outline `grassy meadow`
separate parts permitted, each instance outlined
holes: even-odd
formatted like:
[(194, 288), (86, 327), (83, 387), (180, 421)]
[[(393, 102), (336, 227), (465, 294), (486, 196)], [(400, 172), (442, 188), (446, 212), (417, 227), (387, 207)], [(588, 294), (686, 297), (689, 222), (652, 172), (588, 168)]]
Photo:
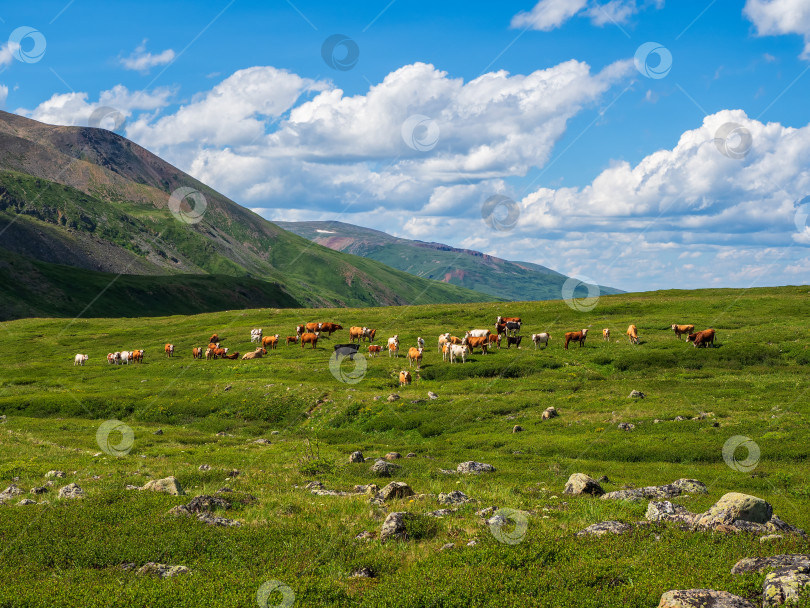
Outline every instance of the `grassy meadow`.
[[(568, 476), (576, 471), (607, 478), (604, 489), (664, 484), (685, 477), (704, 481), (710, 494), (674, 498), (693, 512), (705, 510), (726, 492), (739, 491), (765, 498), (784, 521), (810, 530), (810, 299), (810, 286), (741, 290), (673, 291), (602, 296), (591, 311), (579, 312), (562, 301), (315, 310), (265, 309), (155, 318), (17, 320), (0, 324), (0, 488), (14, 483), (25, 491), (0, 508), (0, 607), (111, 607), (288, 606), (278, 591), (257, 602), (257, 593), (267, 581), (281, 581), (293, 591), (295, 606), (480, 607), (651, 607), (669, 589), (714, 588), (759, 601), (764, 574), (730, 575), (731, 566), (745, 556), (810, 552), (810, 542), (791, 535), (764, 545), (756, 535), (683, 531), (672, 525), (653, 525), (619, 536), (576, 538), (577, 530), (608, 519), (642, 521), (648, 502), (615, 502), (561, 494)], [(333, 343), (347, 342), (350, 325), (377, 327), (377, 344), (398, 333), (404, 354), (420, 335), (426, 340), (425, 359), (411, 386), (398, 388), (398, 372), (409, 367), (405, 358), (362, 358), (367, 367), (359, 383), (341, 383), (329, 370)], [(472, 355), (465, 364), (443, 363), (435, 345), (440, 332), (492, 327), (497, 314), (523, 317), (523, 347)], [(232, 351), (250, 351), (249, 332), (254, 326), (281, 337), (282, 345), (259, 361), (192, 360), (191, 351), (215, 332)], [(233, 488), (234, 507), (216, 514), (243, 522), (241, 527), (213, 527), (194, 519), (167, 516), (169, 509), (224, 486)], [(366, 495), (318, 496), (303, 487), (315, 479), (329, 489), (351, 491), (355, 484), (407, 482), (419, 496), (372, 505)], [(515, 544), (501, 543), (475, 511), (491, 505), (527, 513), (526, 535)], [(282, 344), (298, 322), (335, 321), (346, 327), (313, 349)], [(101, 451), (96, 435), (101, 423), (118, 418), (135, 432), (131, 450), (118, 458)], [(752, 471), (741, 472), (724, 463), (723, 445), (734, 436), (749, 436), (761, 451)], [(378, 535), (387, 512), (413, 512), (409, 541), (355, 540), (363, 530)], [(390, 480), (374, 476), (367, 463), (348, 464), (348, 455), (358, 449), (368, 458), (399, 451), (401, 467)], [(717, 329), (717, 348), (695, 349), (668, 329), (673, 322)], [(187, 566), (192, 572), (168, 580), (139, 575), (121, 565), (151, 562)], [(433, 495), (459, 490), (476, 500), (439, 519), (422, 516), (442, 507)], [(170, 475), (178, 477), (187, 497), (124, 489)], [(145, 349), (145, 363), (112, 367), (105, 362), (108, 351)], [(441, 472), (469, 459), (494, 465), (495, 473), (451, 476)], [(588, 327), (586, 347), (562, 350), (563, 332)], [(67, 472), (45, 495), (28, 494), (52, 468)], [(87, 493), (82, 500), (58, 500), (57, 489), (74, 481)], [(545, 330), (552, 336), (548, 349), (534, 349), (529, 335)], [(631, 346), (623, 333), (631, 322), (637, 325), (642, 343)], [(541, 412), (554, 405), (560, 417), (542, 422)], [(90, 354), (85, 367), (72, 366), (75, 353)], [(371, 569), (371, 579), (350, 576), (359, 568)], [(164, 357), (164, 343), (175, 343), (175, 357)], [(16, 506), (23, 497), (49, 503)], [(359, 372), (352, 362), (343, 361), (343, 373)], [(637, 425), (632, 432), (617, 429), (621, 421)], [(631, 390), (643, 391), (647, 398), (629, 399)], [(602, 341), (603, 327), (611, 328), (612, 340)]]

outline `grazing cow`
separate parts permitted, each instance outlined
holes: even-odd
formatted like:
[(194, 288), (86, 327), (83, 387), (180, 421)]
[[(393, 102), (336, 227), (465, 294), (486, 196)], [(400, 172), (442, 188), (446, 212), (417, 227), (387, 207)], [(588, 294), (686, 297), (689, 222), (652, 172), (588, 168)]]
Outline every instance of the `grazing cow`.
[(490, 347), (494, 344), (495, 345), (500, 349), (501, 341), (502, 336), (499, 334), (495, 334), (497, 335), (490, 335), (488, 338), (488, 343)]
[(209, 339), (209, 343), (219, 343), (221, 340), (218, 335), (219, 334), (214, 333)]
[(490, 335), (490, 331), (486, 329), (474, 329), (466, 332), (465, 337), (482, 337), (486, 338)]
[(410, 347), (408, 353), (409, 367), (413, 367), (412, 366), (415, 361), (416, 365), (417, 371), (419, 370), (422, 361), (423, 353), (424, 348), (420, 348)]
[(173, 355), (174, 349), (174, 345), (172, 344), (166, 344), (164, 348), (165, 353), (167, 357), (172, 357)]
[(603, 340), (608, 341), (610, 340), (610, 329), (608, 328), (604, 328), (603, 331)]
[(404, 370), (399, 373), (399, 383), (400, 387), (407, 385), (410, 385), (412, 381), (412, 377), (409, 371)]
[(417, 337), (417, 347), (421, 349), (424, 349), (425, 345), (425, 342), (423, 338), (419, 337)]
[(449, 342), (451, 336), (449, 332), (447, 333), (441, 334), (438, 339), (438, 348), (439, 352), (442, 352), (443, 350), (444, 345)]
[(388, 353), (389, 357), (394, 356), (395, 358), (398, 357), (399, 347), (398, 334), (388, 339)]
[(131, 352), (129, 351), (121, 351), (120, 354), (120, 363), (128, 365), (131, 357)]
[(356, 339), (359, 343), (363, 339), (366, 328), (365, 327), (351, 326), (349, 332), (350, 330), (350, 342), (354, 342)]
[(74, 358), (74, 366), (83, 366), (85, 362), (90, 358), (87, 354), (76, 354)]
[(349, 343), (347, 344), (338, 344), (334, 345), (335, 358), (339, 361), (343, 360), (341, 358), (347, 357), (353, 361), (354, 357), (357, 353), (359, 349), (359, 344)]
[(339, 330), (343, 329), (342, 325), (330, 322), (325, 322), (327, 323), (322, 323), (320, 329), (321, 333), (326, 332), (329, 337), (331, 337), (331, 334)]
[(369, 353), (371, 357), (373, 357), (378, 356), (381, 352), (382, 347), (378, 345), (369, 345), (368, 348)]
[(199, 347), (194, 347), (192, 350), (193, 359), (202, 359), (203, 355), (203, 349)]
[(257, 328), (259, 329), (251, 329), (251, 343), (261, 343), (262, 337), (263, 332), (261, 328)]
[(454, 345), (461, 345), (463, 341), (463, 339), (455, 336), (450, 336), (449, 338), (449, 342)]
[(256, 359), (261, 358), (267, 353), (266, 349), (262, 348), (257, 348), (255, 351), (246, 353), (242, 356), (242, 360)]
[(305, 325), (297, 325), (296, 328), (296, 335), (300, 337), (304, 332), (305, 334)]
[(694, 333), (695, 325), (682, 325), (674, 324), (670, 327), (675, 333), (678, 339), (680, 339), (681, 335), (684, 334), (688, 336), (689, 334)]
[(108, 353), (107, 358), (108, 364), (115, 364), (116, 362), (116, 354), (118, 353)]
[(279, 339), (279, 334), (275, 334), (274, 336), (267, 336), (262, 338), (261, 345), (265, 348), (276, 349)]
[(537, 349), (538, 345), (542, 343), (544, 346), (544, 348), (547, 348), (549, 339), (550, 339), (550, 334), (544, 332), (537, 334), (532, 334), (531, 338), (535, 346), (535, 349)]
[(469, 351), (466, 345), (456, 345), (452, 344), (448, 346), (449, 350), (449, 356), (451, 364), (455, 362), (456, 358), (460, 357), (463, 364)]
[(708, 346), (710, 343), (714, 348), (715, 333), (715, 329), (708, 329), (688, 335), (687, 342), (693, 342), (695, 347)]
[(320, 332), (322, 325), (322, 323), (318, 322), (310, 322), (305, 324), (305, 330), (310, 333)]
[(290, 343), (297, 344), (299, 337), (298, 335), (294, 336), (287, 336), (286, 339), (286, 345), (289, 345)]
[(462, 345), (468, 346), (471, 355), (473, 350), (477, 348), (481, 348), (483, 355), (487, 354), (487, 350), (488, 340), (489, 336), (485, 337), (474, 337), (467, 335), (462, 342)]
[(238, 359), (240, 353), (237, 350), (237, 352), (230, 354), (226, 354), (221, 358), (226, 359), (234, 360)]
[(515, 336), (508, 336), (507, 334), (507, 348), (510, 348), (513, 343), (516, 347), (520, 347), (521, 339), (522, 341), (522, 336), (519, 335)]
[(631, 344), (639, 344), (639, 339), (637, 327), (633, 323), (628, 328), (626, 332), (627, 335)]
[(302, 350), (304, 348), (305, 344), (309, 343), (312, 345), (312, 349), (315, 349), (316, 347), (319, 336), (318, 331), (313, 333), (305, 333), (301, 335), (300, 341)]
[(564, 348), (566, 350), (568, 350), (568, 346), (570, 341), (579, 342), (581, 348), (584, 344), (587, 335), (588, 329), (582, 329), (584, 330), (573, 332), (569, 332), (565, 333)]
[(370, 342), (374, 342), (376, 334), (377, 329), (367, 328), (363, 327), (363, 339)]

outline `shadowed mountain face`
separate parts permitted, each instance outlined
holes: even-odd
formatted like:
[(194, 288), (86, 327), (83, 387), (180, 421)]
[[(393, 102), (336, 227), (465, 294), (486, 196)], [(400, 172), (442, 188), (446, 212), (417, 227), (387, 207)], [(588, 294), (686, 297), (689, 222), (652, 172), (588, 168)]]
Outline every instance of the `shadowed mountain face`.
[[(516, 301), (560, 299), (564, 297), (563, 286), (569, 277), (537, 264), (509, 261), (476, 251), (451, 247), (443, 244), (398, 238), (376, 230), (333, 221), (329, 222), (276, 222), (279, 226), (332, 249), (372, 259), (420, 277), (437, 280), (467, 288), (495, 297)], [(575, 298), (589, 297), (587, 287), (579, 284), (573, 293)], [(599, 286), (600, 293), (608, 294), (622, 293), (620, 289)]]
[[(7, 264), (11, 256), (41, 264), (57, 264), (83, 271), (71, 274), (74, 281), (96, 284), (101, 280), (94, 272), (147, 276), (169, 275), (181, 284), (185, 275), (223, 275), (233, 278), (250, 278), (271, 283), (273, 288), (249, 290), (253, 298), (235, 298), (230, 308), (245, 306), (363, 306), (482, 301), (488, 298), (469, 290), (416, 277), (368, 259), (335, 252), (286, 231), (237, 204), (125, 138), (103, 129), (52, 126), (0, 111), (0, 251), (9, 254), (0, 259), (0, 264)], [(174, 216), (168, 206), (171, 194), (178, 188), (191, 188), (204, 196), (204, 213), (198, 223), (187, 223)], [(206, 298), (199, 298), (201, 310), (216, 310), (226, 304), (234, 281), (210, 281), (207, 288), (217, 292), (206, 309)], [(163, 313), (183, 311), (183, 297), (173, 298), (166, 290), (171, 281), (153, 281), (164, 302)], [(16, 278), (13, 269), (5, 265), (0, 286), (0, 304), (13, 298)], [(59, 305), (52, 314), (67, 315), (78, 314), (88, 302), (76, 302), (76, 309)], [(59, 273), (40, 272), (39, 292), (48, 293), (50, 278)], [(202, 209), (190, 198), (185, 198), (181, 208), (185, 213)], [(49, 314), (48, 302), (41, 302), (35, 314)], [(103, 314), (101, 307), (90, 308), (84, 315)]]

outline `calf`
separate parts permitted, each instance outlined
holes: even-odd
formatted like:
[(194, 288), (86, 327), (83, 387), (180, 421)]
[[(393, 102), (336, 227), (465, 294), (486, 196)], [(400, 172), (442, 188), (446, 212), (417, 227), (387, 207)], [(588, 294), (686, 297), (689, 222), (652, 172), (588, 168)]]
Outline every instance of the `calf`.
[(259, 348), (252, 352), (246, 353), (242, 356), (242, 360), (248, 360), (261, 358), (268, 352), (263, 348)]
[(609, 328), (605, 328), (604, 330), (603, 328), (603, 340), (608, 341), (610, 340), (610, 330)]
[(488, 338), (488, 344), (489, 346), (496, 345), (500, 350), (501, 340), (502, 336), (499, 334), (495, 334), (497, 335), (490, 335)]
[(399, 348), (398, 335), (396, 335), (391, 338), (389, 338), (388, 343), (388, 354), (390, 358), (393, 355), (397, 359)]
[(443, 361), (447, 361), (449, 357), (450, 351), (450, 349), (452, 345), (450, 342), (447, 342), (443, 344), (442, 349), (443, 357)]
[(699, 332), (688, 335), (687, 340), (689, 342), (693, 342), (695, 347), (707, 346), (710, 344), (714, 347), (715, 333), (715, 329), (707, 329)]
[(74, 358), (74, 366), (83, 366), (85, 362), (90, 358), (87, 354), (76, 354)]
[(312, 344), (312, 349), (316, 348), (319, 336), (319, 332), (313, 333), (306, 333), (302, 334), (300, 340), (302, 350), (307, 343)]
[(286, 345), (289, 345), (290, 343), (297, 344), (299, 337), (298, 335), (294, 336), (287, 336), (286, 339)]
[(369, 345), (368, 348), (369, 353), (371, 357), (373, 357), (378, 356), (381, 352), (382, 347), (378, 345)]
[(579, 342), (581, 348), (584, 344), (587, 335), (588, 329), (582, 329), (584, 330), (573, 332), (569, 332), (565, 333), (564, 348), (566, 350), (568, 350), (568, 346), (570, 341)]
[(674, 324), (670, 327), (675, 333), (677, 338), (680, 340), (681, 335), (684, 334), (688, 336), (694, 332), (695, 326), (693, 325), (682, 325)]
[(174, 349), (174, 345), (172, 344), (166, 344), (164, 348), (165, 353), (167, 357), (172, 357), (173, 355)]
[(482, 354), (487, 354), (488, 337), (474, 337), (466, 336), (462, 342), (463, 345), (467, 345), (471, 354), (477, 348), (482, 348)]
[(274, 336), (267, 336), (262, 339), (261, 344), (263, 348), (276, 349), (279, 339), (279, 335), (275, 334)]
[(399, 373), (399, 383), (400, 387), (407, 385), (410, 385), (412, 381), (412, 377), (409, 371), (404, 370)]
[(507, 348), (509, 348), (514, 344), (517, 348), (518, 346), (519, 349), (522, 338), (523, 337), (519, 335), (515, 336), (508, 336), (507, 334)]
[(410, 347), (408, 353), (409, 367), (412, 367), (415, 361), (417, 370), (418, 371), (422, 362), (423, 352), (424, 348), (420, 348)]
[(451, 364), (455, 362), (456, 359), (460, 357), (463, 364), (465, 361), (468, 353), (468, 349), (466, 345), (452, 345), (448, 345), (450, 362)]
[(631, 344), (639, 344), (639, 338), (637, 328), (633, 323), (628, 328), (626, 333), (628, 337)]
[(545, 333), (532, 334), (531, 338), (536, 350), (539, 344), (543, 344), (546, 349), (550, 338), (550, 334), (543, 332)]

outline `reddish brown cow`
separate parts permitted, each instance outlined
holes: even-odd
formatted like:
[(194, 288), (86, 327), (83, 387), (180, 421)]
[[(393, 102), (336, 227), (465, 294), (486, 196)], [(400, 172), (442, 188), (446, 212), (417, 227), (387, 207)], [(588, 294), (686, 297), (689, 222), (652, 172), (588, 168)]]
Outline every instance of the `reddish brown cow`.
[(193, 359), (201, 359), (203, 356), (203, 352), (202, 348), (196, 347), (195, 346), (192, 350)]
[(500, 333), (496, 335), (491, 335), (488, 337), (489, 343), (490, 346), (495, 345), (500, 349), (501, 341), (501, 337)]
[(471, 355), (474, 349), (478, 348), (482, 348), (482, 354), (487, 354), (488, 337), (465, 337), (461, 344), (466, 344), (469, 348)]
[(305, 324), (305, 328), (306, 332), (312, 333), (320, 331), (322, 324), (323, 323), (315, 322), (310, 322)]
[(321, 323), (320, 332), (326, 332), (331, 338), (331, 334), (339, 330), (343, 329), (342, 325), (330, 322)]
[(303, 325), (297, 325), (296, 328), (296, 335), (299, 336), (305, 332), (305, 326)]
[(569, 332), (565, 333), (564, 348), (566, 350), (568, 350), (568, 346), (570, 341), (579, 342), (581, 348), (584, 344), (588, 329), (584, 329), (576, 332)]
[(213, 354), (215, 359), (224, 357), (227, 353), (227, 350), (224, 348), (217, 348), (213, 350)]
[(687, 340), (689, 342), (693, 342), (695, 347), (707, 346), (710, 344), (714, 347), (715, 333), (715, 329), (708, 329), (692, 334), (688, 335)]
[(402, 370), (399, 375), (399, 382), (400, 386), (410, 385), (412, 381), (412, 377), (409, 371)]
[(239, 352), (235, 352), (235, 353), (230, 354), (226, 354), (222, 357), (225, 359), (229, 359), (233, 360), (238, 359), (238, 358), (240, 354)]
[(209, 342), (210, 343), (219, 343), (221, 340), (218, 335), (218, 334), (215, 333), (210, 337)]
[(370, 356), (375, 357), (373, 356), (378, 356), (381, 352), (382, 347), (379, 345), (370, 345), (369, 344), (368, 349)]
[(167, 357), (172, 357), (173, 355), (174, 349), (174, 345), (172, 344), (166, 344), (164, 348), (165, 353)]
[(678, 339), (680, 339), (680, 336), (684, 334), (688, 336), (694, 332), (695, 326), (693, 325), (682, 325), (674, 324), (670, 327), (675, 333)]
[(305, 333), (301, 335), (301, 341), (300, 339), (302, 349), (304, 348), (305, 344), (310, 343), (312, 344), (312, 348), (315, 349), (316, 347), (319, 335), (317, 331), (314, 333)]
[(298, 342), (299, 336), (297, 335), (295, 336), (287, 336), (286, 339), (286, 345), (288, 345), (291, 343), (295, 344)]
[(279, 335), (277, 334), (273, 336), (267, 336), (263, 337), (261, 343), (264, 348), (276, 349), (279, 339)]

